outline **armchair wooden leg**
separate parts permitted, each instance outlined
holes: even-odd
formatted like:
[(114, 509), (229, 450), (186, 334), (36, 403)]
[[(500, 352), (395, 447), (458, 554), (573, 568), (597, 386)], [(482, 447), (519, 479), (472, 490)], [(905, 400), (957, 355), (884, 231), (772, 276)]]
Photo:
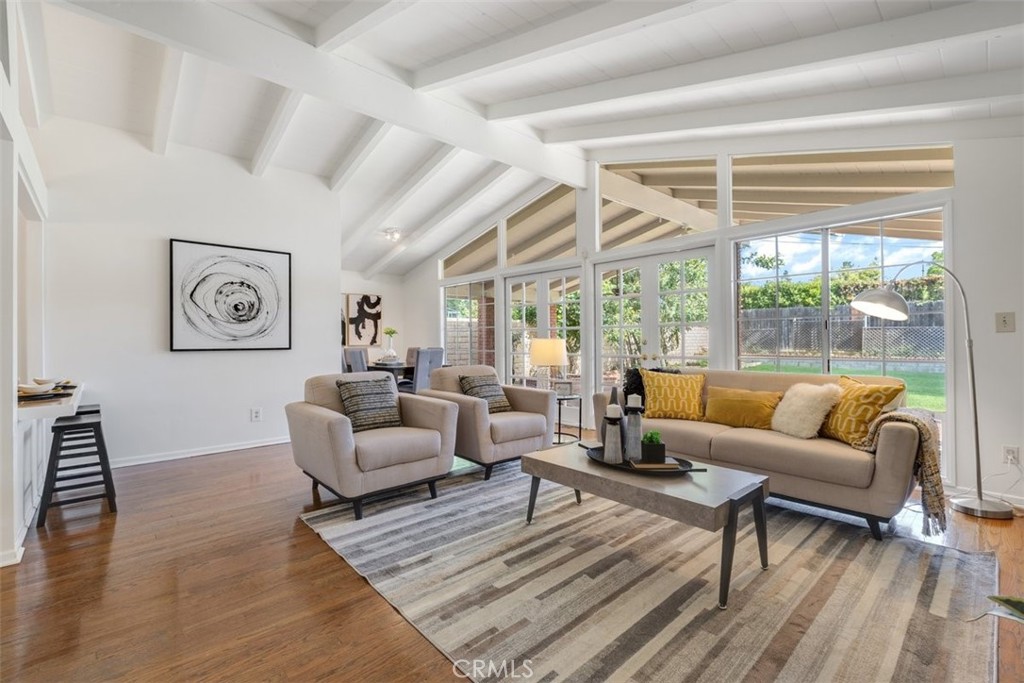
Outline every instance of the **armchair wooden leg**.
[(431, 480), (428, 484), (429, 491), (432, 499), (436, 499), (437, 497), (436, 482)]
[(880, 521), (876, 518), (867, 517), (866, 520), (870, 530), (872, 536), (875, 540), (879, 541), (883, 540), (882, 532), (881, 531), (879, 522)]
[(485, 465), (484, 480), (486, 481), (490, 479), (493, 467), (493, 465)]
[(318, 487), (318, 483), (316, 479), (312, 479), (312, 492), (315, 496), (317, 493)]
[(354, 516), (356, 520), (360, 520), (363, 518), (362, 501), (360, 500), (353, 500), (353, 508)]

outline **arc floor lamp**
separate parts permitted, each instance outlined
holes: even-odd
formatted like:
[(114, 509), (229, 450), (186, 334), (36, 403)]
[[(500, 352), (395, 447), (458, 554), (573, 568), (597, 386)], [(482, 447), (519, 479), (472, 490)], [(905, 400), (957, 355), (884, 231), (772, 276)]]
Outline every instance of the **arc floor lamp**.
[(888, 283), (882, 287), (864, 291), (855, 297), (851, 304), (853, 308), (866, 314), (888, 320), (903, 321), (909, 319), (909, 307), (904, 297), (895, 291), (895, 284), (899, 275), (909, 267), (922, 264), (940, 268), (953, 280), (962, 300), (965, 324), (966, 343), (968, 358), (968, 376), (973, 420), (976, 479), (976, 494), (953, 497), (949, 502), (954, 510), (980, 517), (1005, 519), (1013, 517), (1013, 509), (1009, 504), (998, 500), (987, 500), (983, 498), (981, 468), (978, 413), (975, 381), (973, 343), (970, 324), (967, 298), (962, 284), (953, 272), (939, 263), (920, 261), (903, 266)]

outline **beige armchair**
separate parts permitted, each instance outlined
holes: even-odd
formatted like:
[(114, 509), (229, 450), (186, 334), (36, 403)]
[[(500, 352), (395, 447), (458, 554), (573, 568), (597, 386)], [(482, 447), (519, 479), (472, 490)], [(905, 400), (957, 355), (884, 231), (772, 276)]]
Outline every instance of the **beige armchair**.
[[(353, 506), (355, 518), (362, 519), (362, 503), (369, 495), (426, 483), (432, 498), (436, 498), (436, 481), (446, 477), (453, 464), (458, 407), (455, 403), (411, 394), (398, 394), (390, 372), (367, 372), (313, 376), (305, 382), (305, 401), (287, 404), (285, 408), (291, 440), (294, 461), (313, 481), (312, 487), (315, 495), (319, 484)], [(346, 414), (336, 382), (342, 378), (349, 380), (390, 378), (399, 408), (402, 426), (353, 432), (351, 420)]]
[(417, 395), (453, 401), (459, 405), (455, 452), (461, 457), (483, 465), (485, 469), (485, 480), (489, 479), (494, 464), (518, 458), (522, 455), (551, 445), (555, 436), (556, 394), (552, 391), (502, 384), (502, 389), (512, 408), (511, 412), (489, 414), (487, 400), (463, 394), (459, 376), (491, 375), (498, 377), (495, 368), (483, 365), (440, 367), (430, 374), (430, 389), (420, 391)]

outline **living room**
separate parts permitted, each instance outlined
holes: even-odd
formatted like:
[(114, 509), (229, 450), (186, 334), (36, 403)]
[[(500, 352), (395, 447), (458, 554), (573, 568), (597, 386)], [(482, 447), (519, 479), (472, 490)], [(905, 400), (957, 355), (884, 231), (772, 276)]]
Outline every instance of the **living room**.
[[(446, 346), (446, 289), (473, 282), (494, 282), (494, 365), (503, 380), (522, 380), (512, 328), (513, 287), (551, 277), (575, 278), (586, 297), (579, 330), (600, 329), (596, 283), (604, 272), (667, 254), (700, 254), (710, 265), (707, 366), (728, 369), (743, 363), (745, 341), (736, 332), (735, 262), (738, 243), (937, 210), (944, 263), (963, 281), (972, 316), (978, 419), (974, 426), (961, 307), (951, 283), (945, 317), (943, 477), (948, 493), (975, 487), (975, 426), (986, 495), (1024, 504), (1018, 469), (1004, 463), (1003, 447), (1024, 443), (1024, 346), (1020, 332), (997, 332), (997, 317), (1023, 309), (1024, 123), (1021, 82), (1023, 9), (1018, 2), (835, 4), (667, 3), (591, 5), (522, 3), (308, 3), (304, 13), (283, 3), (5, 3), (0, 176), (3, 180), (2, 382), (62, 376), (84, 383), (86, 401), (100, 403), (124, 518), (135, 495), (164, 496), (157, 488), (129, 489), (150, 466), (174, 489), (200, 486), (189, 474), (207, 454), (248, 453), (261, 475), (298, 486), (278, 509), (289, 530), (310, 503), (308, 485), (284, 454), (290, 439), (283, 406), (300, 399), (307, 377), (340, 370), (345, 293), (381, 295), (384, 325), (396, 328), (395, 346)], [(175, 353), (170, 352), (168, 245), (173, 238), (290, 253), (290, 350)], [(747, 220), (723, 198), (739, 189), (743, 160), (794, 155), (948, 149), (954, 182), (900, 190), (861, 202)], [(46, 462), (48, 426), (19, 421), (15, 395), (2, 397), (2, 519), (0, 557), (4, 565), (47, 563), (33, 527)], [(535, 230), (560, 226), (574, 237), (562, 252), (538, 241), (543, 260), (514, 255), (516, 216), (560, 188), (572, 188), (572, 223), (553, 217)], [(711, 164), (713, 200), (643, 185), (640, 165), (681, 162)], [(588, 397), (606, 386), (600, 335), (581, 333), (576, 388), (588, 400), (572, 420), (592, 429)], [(604, 200), (686, 230), (617, 244)], [(467, 271), (444, 267), (467, 246), (487, 244), (493, 229), (492, 257)], [(95, 503), (63, 511), (72, 526), (100, 517)], [(383, 233), (388, 225), (401, 228), (397, 243)], [(870, 176), (873, 160), (856, 171)]]

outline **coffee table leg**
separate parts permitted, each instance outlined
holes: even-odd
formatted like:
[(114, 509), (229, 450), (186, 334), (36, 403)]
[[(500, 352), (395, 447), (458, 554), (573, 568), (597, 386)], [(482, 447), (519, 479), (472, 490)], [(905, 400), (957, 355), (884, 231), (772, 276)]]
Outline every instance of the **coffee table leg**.
[(580, 505), (581, 503), (581, 492), (579, 489), (575, 489), (575, 496), (577, 504)]
[(528, 507), (527, 518), (527, 522), (529, 525), (532, 521), (536, 500), (540, 482), (540, 478), (533, 475), (531, 483), (531, 489)]
[(734, 500), (730, 502), (729, 519), (723, 530), (721, 563), (720, 568), (720, 578), (719, 609), (726, 609), (727, 605), (737, 530), (738, 503)]
[(760, 557), (761, 565), (762, 569), (767, 570), (768, 565), (767, 537), (765, 508), (763, 491), (759, 489), (752, 499), (753, 513)]

